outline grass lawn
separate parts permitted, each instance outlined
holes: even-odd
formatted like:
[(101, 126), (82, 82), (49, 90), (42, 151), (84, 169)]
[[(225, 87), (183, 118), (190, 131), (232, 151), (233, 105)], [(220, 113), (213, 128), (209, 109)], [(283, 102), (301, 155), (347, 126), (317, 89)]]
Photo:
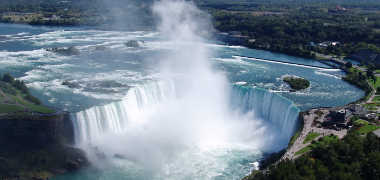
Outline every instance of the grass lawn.
[(311, 146), (309, 146), (311, 145), (307, 146), (296, 152), (295, 155), (300, 155), (312, 150)]
[(320, 136), (320, 134), (315, 132), (310, 132), (312, 133), (309, 133), (306, 137), (303, 142), (303, 144), (305, 144), (313, 140), (319, 136)]
[[(2, 93), (1, 92), (0, 99), (0, 113), (15, 112), (19, 111), (30, 112), (34, 112), (48, 114), (56, 112), (54, 109), (49, 108), (42, 105), (39, 105), (40, 103), (38, 99), (29, 94), (29, 93), (26, 89), (28, 88), (20, 81), (15, 80), (14, 82), (10, 83), (0, 80), (0, 89)], [(19, 83), (18, 85), (16, 84)], [(19, 84), (21, 83), (22, 85)], [(4, 101), (7, 100), (6, 102)]]
[(369, 104), (364, 104), (364, 107), (368, 110), (377, 110), (377, 106), (380, 106), (380, 103), (367, 103)]
[(361, 72), (359, 69), (352, 67), (347, 70), (352, 73), (356, 73)]
[(11, 96), (14, 100), (18, 102), (18, 103), (23, 105), (32, 111), (40, 113), (44, 113), (46, 114), (53, 113), (56, 111), (54, 110), (44, 106), (34, 104), (18, 96)]
[(380, 96), (375, 96), (373, 100), (373, 101), (378, 102), (380, 102)]
[(17, 105), (1, 104), (0, 105), (0, 113), (10, 113), (15, 112), (22, 111), (25, 110), (21, 107)]
[(292, 146), (298, 137), (300, 136), (301, 132), (302, 131), (297, 131), (292, 137), (289, 143), (289, 146)]
[(28, 107), (33, 111), (46, 114), (55, 113), (56, 111), (50, 108), (43, 106), (40, 105), (30, 104)]
[(353, 123), (355, 126), (365, 126), (369, 124), (369, 122), (361, 119), (357, 120)]
[(369, 124), (370, 125), (366, 125), (361, 127), (357, 129), (357, 132), (363, 135), (363, 134), (367, 134), (368, 133), (376, 130), (380, 128), (380, 127), (375, 125)]
[(330, 144), (338, 141), (339, 140), (337, 136), (333, 135), (331, 137), (331, 135), (329, 136), (325, 136), (321, 138), (317, 141), (316, 142), (311, 144), (308, 146), (301, 149), (295, 153), (295, 155), (299, 155), (312, 150), (313, 149), (319, 146), (326, 146)]
[(8, 97), (13, 101), (11, 102), (15, 104), (10, 105), (6, 104), (1, 104), (3, 107), (0, 106), (0, 113), (15, 112), (20, 111), (24, 111), (24, 107), (31, 111), (47, 114), (56, 112), (55, 111), (55, 110), (41, 105), (37, 105), (26, 100), (24, 98), (25, 94), (24, 96), (19, 90), (15, 90), (17, 95), (14, 95), (8, 94)]
[(376, 82), (371, 79), (369, 80), (372, 85), (373, 85), (376, 90), (378, 86), (379, 88), (380, 86), (380, 77), (376, 77)]

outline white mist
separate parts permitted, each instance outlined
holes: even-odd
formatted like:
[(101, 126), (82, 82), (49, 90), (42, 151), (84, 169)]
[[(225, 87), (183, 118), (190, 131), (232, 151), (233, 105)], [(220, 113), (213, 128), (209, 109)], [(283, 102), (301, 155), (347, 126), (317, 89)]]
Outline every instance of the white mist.
[(109, 166), (116, 164), (126, 169), (132, 168), (124, 164), (133, 164), (151, 172), (159, 179), (211, 179), (221, 175), (226, 168), (231, 168), (226, 159), (233, 152), (243, 152), (249, 156), (268, 145), (278, 133), (270, 133), (267, 123), (256, 118), (253, 111), (246, 112), (231, 110), (231, 86), (223, 72), (213, 69), (208, 58), (213, 55), (202, 37), (211, 27), (208, 15), (202, 12), (191, 3), (183, 0), (162, 0), (154, 3), (153, 10), (160, 23), (157, 29), (173, 48), (168, 52), (157, 58), (161, 59), (160, 70), (161, 80), (140, 86), (130, 90), (127, 96), (122, 101), (101, 107), (95, 107), (77, 114), (77, 137), (82, 146), (87, 150), (93, 163), (99, 167)]

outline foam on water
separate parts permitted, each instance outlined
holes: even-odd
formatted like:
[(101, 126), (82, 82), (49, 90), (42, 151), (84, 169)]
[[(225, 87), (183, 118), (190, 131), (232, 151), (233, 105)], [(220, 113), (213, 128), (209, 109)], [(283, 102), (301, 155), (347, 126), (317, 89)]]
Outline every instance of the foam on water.
[[(218, 115), (213, 112), (199, 112), (198, 108), (193, 107), (196, 111), (182, 108), (188, 108), (181, 98), (181, 92), (174, 81), (162, 81), (147, 84), (133, 88), (123, 100), (103, 106), (97, 106), (75, 114), (73, 118), (78, 145), (87, 150), (96, 165), (98, 160), (97, 154), (104, 152), (108, 161), (121, 161), (115, 155), (121, 156), (137, 165), (149, 166), (153, 165), (157, 172), (153, 175), (152, 179), (166, 179), (191, 177), (193, 179), (211, 179), (219, 177), (225, 179), (237, 179), (243, 177), (252, 167), (249, 163), (235, 164), (231, 167), (229, 162), (234, 160), (239, 152), (252, 161), (259, 156), (262, 150), (271, 151), (284, 147), (287, 143), (294, 130), (299, 111), (290, 101), (275, 94), (263, 90), (237, 86), (233, 88), (229, 107), (234, 111), (231, 117), (224, 112)], [(171, 113), (178, 107), (184, 115), (176, 120), (166, 117), (165, 110), (160, 107), (169, 108)], [(135, 148), (142, 148), (147, 152), (143, 155), (135, 152)], [(184, 107), (171, 106), (170, 104), (177, 105), (179, 100)], [(144, 163), (145, 158), (150, 158), (149, 165)], [(113, 143), (124, 144), (120, 146), (112, 146)], [(222, 119), (223, 125), (215, 125)], [(142, 177), (134, 177), (138, 180)]]

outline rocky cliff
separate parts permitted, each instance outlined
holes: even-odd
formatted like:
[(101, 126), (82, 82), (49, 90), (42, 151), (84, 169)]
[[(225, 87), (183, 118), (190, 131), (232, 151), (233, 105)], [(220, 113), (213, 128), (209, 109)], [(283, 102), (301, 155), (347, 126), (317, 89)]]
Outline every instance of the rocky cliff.
[(30, 148), (47, 146), (48, 145), (61, 144), (73, 142), (73, 127), (71, 122), (67, 113), (63, 112), (57, 112), (59, 113), (48, 114), (32, 113), (24, 114), (17, 113), (0, 116), (0, 144), (22, 146), (30, 147)]
[(77, 170), (89, 164), (84, 152), (76, 148), (71, 146), (74, 137), (73, 126), (71, 122), (69, 114), (64, 112), (60, 112), (51, 114), (27, 113), (16, 113), (4, 114), (0, 116), (0, 178), (13, 179), (46, 179), (58, 174)]

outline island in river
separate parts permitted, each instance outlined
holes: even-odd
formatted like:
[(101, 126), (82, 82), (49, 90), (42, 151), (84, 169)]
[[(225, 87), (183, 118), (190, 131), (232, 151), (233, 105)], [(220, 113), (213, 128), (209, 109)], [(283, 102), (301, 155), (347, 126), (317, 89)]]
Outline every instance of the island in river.
[(284, 77), (283, 80), (284, 82), (288, 83), (291, 88), (296, 91), (308, 88), (310, 86), (310, 82), (307, 80), (303, 78), (291, 76), (287, 76), (289, 77)]

